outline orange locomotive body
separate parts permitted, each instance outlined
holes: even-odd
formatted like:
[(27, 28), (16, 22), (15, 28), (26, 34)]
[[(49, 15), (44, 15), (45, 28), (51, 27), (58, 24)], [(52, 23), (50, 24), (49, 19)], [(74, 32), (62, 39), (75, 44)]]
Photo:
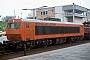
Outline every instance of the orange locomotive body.
[(79, 38), (80, 39), (82, 39), (84, 35), (84, 28), (82, 24), (68, 23), (64, 23), (60, 22), (50, 21), (36, 20), (25, 20), (21, 19), (23, 20), (19, 19), (11, 19), (13, 20), (9, 20), (7, 24), (7, 27), (6, 32), (7, 38), (8, 40), (17, 41), (35, 41), (35, 44), (41, 43), (45, 43), (45, 42), (49, 44), (52, 44), (54, 41), (55, 44), (59, 44), (59, 42), (62, 43), (60, 42), (65, 42), (69, 40), (67, 39), (71, 40), (75, 40)]

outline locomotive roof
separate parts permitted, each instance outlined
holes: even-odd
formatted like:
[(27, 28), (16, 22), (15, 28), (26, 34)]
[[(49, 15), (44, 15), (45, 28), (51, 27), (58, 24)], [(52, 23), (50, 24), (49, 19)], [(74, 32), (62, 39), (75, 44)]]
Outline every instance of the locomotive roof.
[(76, 23), (70, 22), (66, 22), (54, 21), (49, 21), (48, 19), (48, 21), (35, 19), (22, 19), (23, 22), (40, 22), (44, 23), (42, 22), (47, 23), (52, 23), (65, 24), (75, 24), (84, 25), (81, 23)]

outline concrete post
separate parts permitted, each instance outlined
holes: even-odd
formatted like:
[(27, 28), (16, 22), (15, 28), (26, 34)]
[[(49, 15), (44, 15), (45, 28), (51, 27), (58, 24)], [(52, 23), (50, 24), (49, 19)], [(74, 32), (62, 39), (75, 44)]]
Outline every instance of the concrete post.
[(74, 14), (74, 2), (73, 5), (73, 23), (74, 21), (74, 17), (75, 19)]

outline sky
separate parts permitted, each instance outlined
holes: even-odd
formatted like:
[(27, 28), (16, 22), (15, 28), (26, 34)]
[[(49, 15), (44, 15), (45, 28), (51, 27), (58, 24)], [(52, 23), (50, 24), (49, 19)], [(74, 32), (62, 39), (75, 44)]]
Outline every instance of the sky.
[(8, 15), (9, 16), (13, 16), (14, 14), (14, 9), (15, 11), (15, 15), (17, 16), (21, 16), (21, 11), (23, 16), (26, 15), (27, 15), (28, 12), (31, 12), (29, 10), (27, 11), (24, 10), (24, 11), (21, 9), (28, 8), (26, 9), (31, 9), (40, 7), (45, 6), (52, 7), (56, 6), (67, 5), (75, 3), (77, 5), (79, 5), (87, 8), (90, 9), (90, 0), (0, 0), (0, 15), (3, 17)]

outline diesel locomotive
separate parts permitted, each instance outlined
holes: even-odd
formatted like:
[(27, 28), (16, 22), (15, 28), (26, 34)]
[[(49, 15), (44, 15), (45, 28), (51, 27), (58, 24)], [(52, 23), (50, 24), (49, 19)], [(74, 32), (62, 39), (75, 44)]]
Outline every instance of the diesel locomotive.
[(88, 39), (89, 41), (90, 37), (90, 21), (86, 21), (83, 23), (84, 27), (84, 39)]
[(40, 45), (41, 46), (46, 46), (51, 45), (64, 43), (69, 42), (73, 42), (77, 40), (83, 40), (84, 36), (84, 28), (83, 24), (73, 23), (63, 22), (51, 21), (37, 20), (33, 20), (29, 19), (31, 20), (23, 19), (11, 19), (13, 20), (8, 20), (6, 31), (6, 35), (8, 40), (11, 41), (19, 41), (19, 44), (16, 45), (21, 46), (23, 46), (21, 42), (25, 42), (25, 43), (27, 47), (28, 48), (29, 48)]

